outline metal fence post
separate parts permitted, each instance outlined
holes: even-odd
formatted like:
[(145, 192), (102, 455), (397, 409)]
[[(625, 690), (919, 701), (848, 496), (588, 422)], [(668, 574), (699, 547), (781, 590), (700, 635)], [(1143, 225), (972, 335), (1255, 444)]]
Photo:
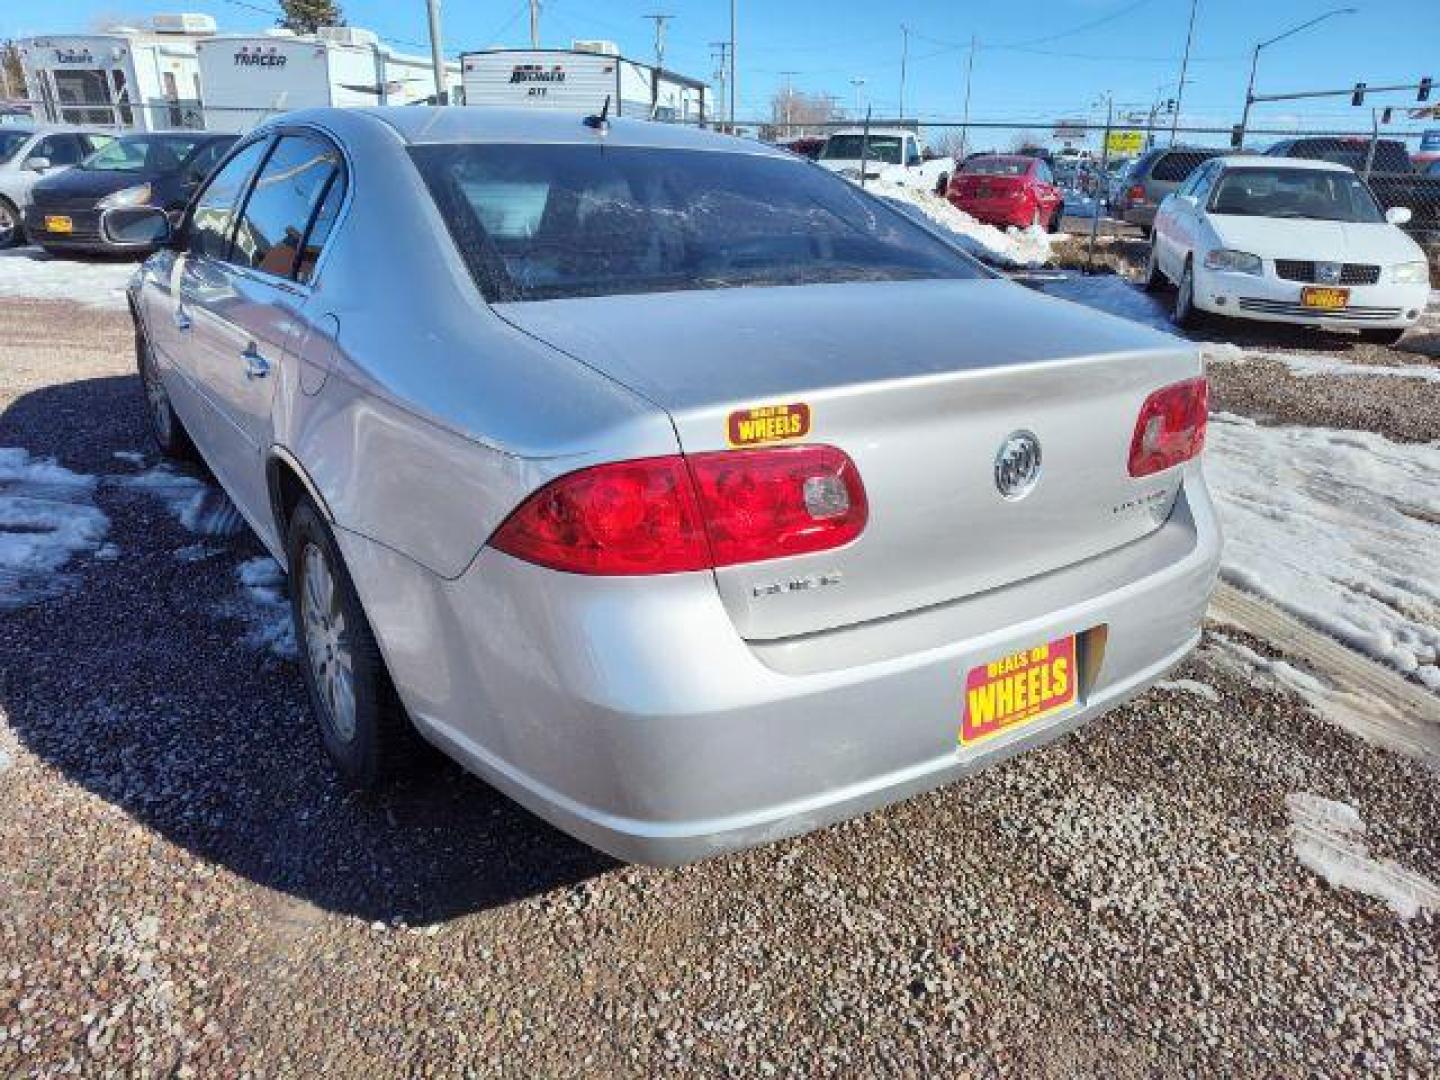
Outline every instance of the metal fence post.
[[(1092, 201), (1092, 216), (1086, 263), (1086, 274), (1093, 273), (1094, 254), (1101, 210), (1100, 190), (1098, 188)], [(1103, 136), (1100, 174), (1102, 186), (1108, 183), (1108, 153), (1113, 116), (1113, 94), (1107, 98), (1107, 117)]]

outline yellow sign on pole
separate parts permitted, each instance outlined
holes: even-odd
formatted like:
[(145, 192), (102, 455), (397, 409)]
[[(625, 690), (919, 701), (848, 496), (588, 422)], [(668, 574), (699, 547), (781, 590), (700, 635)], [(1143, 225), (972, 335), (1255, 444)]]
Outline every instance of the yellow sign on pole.
[(1112, 155), (1126, 155), (1139, 153), (1144, 148), (1144, 132), (1136, 130), (1113, 130), (1108, 133), (1107, 142), (1107, 152)]

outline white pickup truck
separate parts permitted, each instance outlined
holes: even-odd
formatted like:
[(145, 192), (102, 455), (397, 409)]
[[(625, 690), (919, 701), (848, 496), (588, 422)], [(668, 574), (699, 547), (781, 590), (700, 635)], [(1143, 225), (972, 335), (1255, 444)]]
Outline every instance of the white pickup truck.
[(882, 179), (905, 187), (943, 194), (956, 167), (952, 157), (929, 157), (917, 132), (909, 127), (870, 125), (867, 152), (865, 129), (859, 126), (838, 129), (830, 133), (817, 159), (820, 166), (859, 182), (863, 160), (866, 180)]

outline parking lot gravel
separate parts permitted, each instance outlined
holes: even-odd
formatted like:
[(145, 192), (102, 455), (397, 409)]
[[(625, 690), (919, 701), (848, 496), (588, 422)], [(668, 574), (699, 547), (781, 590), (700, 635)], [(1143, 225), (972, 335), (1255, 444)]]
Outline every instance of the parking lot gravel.
[[(125, 315), (64, 302), (0, 300), (0, 444), (100, 477), (93, 498), (108, 517), (115, 558), (80, 558), (67, 591), (0, 615), (0, 1075), (855, 1075), (935, 1073), (958, 1076), (1433, 1075), (1440, 1071), (1440, 913), (1427, 907), (1405, 920), (1379, 899), (1328, 884), (1296, 859), (1286, 798), (1301, 792), (1344, 802), (1363, 815), (1372, 856), (1440, 880), (1440, 786), (1420, 764), (1357, 741), (1233, 662), (1234, 644), (1267, 650), (1220, 626), (1173, 680), (1079, 734), (948, 788), (813, 835), (674, 871), (622, 866), (552, 829), (447, 764), (380, 798), (350, 795), (323, 764), (295, 664), (254, 636), (237, 606), (238, 570), (264, 553), (246, 532), (198, 537), (147, 490), (120, 481), (152, 466)], [(1225, 408), (1285, 409), (1237, 390)]]

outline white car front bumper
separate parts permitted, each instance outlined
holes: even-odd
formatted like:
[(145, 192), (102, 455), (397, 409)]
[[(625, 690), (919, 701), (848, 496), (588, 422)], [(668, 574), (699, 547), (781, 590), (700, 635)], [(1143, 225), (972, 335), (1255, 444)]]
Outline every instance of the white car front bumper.
[(1276, 277), (1273, 265), (1267, 261), (1264, 276), (1232, 272), (1207, 270), (1202, 266), (1196, 266), (1194, 304), (1198, 309), (1229, 317), (1312, 326), (1328, 330), (1367, 328), (1398, 329), (1412, 326), (1424, 312), (1430, 292), (1428, 284), (1399, 284), (1384, 282), (1378, 284), (1337, 286), (1349, 292), (1346, 308), (1331, 311), (1308, 308), (1302, 302), (1302, 290), (1316, 286)]

